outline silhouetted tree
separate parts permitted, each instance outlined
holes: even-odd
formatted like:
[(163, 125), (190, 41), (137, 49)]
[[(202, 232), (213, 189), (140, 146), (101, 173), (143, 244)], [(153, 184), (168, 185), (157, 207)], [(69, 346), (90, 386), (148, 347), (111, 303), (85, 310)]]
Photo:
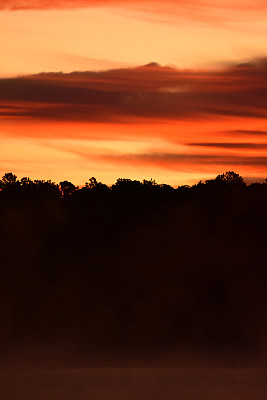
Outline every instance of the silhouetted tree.
[(160, 190), (166, 193), (168, 193), (174, 191), (174, 189), (171, 185), (165, 184), (159, 184), (158, 186)]
[(10, 172), (9, 173), (5, 173), (0, 181), (0, 189), (6, 189), (13, 188), (18, 185), (19, 185), (19, 182), (17, 180), (17, 176), (14, 174)]
[(20, 181), (20, 186), (22, 190), (26, 190), (33, 189), (35, 185), (35, 183), (28, 177), (23, 177)]
[(118, 178), (115, 184), (112, 185), (111, 189), (114, 191), (126, 193), (132, 192), (130, 193), (139, 192), (142, 188), (142, 184), (140, 181), (122, 178)]
[(72, 194), (78, 189), (75, 185), (70, 182), (65, 180), (65, 181), (60, 182), (60, 189), (64, 197), (68, 196)]
[(99, 192), (105, 192), (109, 189), (107, 185), (103, 184), (102, 182), (98, 182), (95, 177), (91, 177), (88, 182), (85, 183), (85, 189), (88, 189)]
[(232, 171), (228, 171), (224, 173), (217, 176), (215, 179), (211, 180), (207, 180), (205, 183), (209, 185), (210, 184), (217, 185), (241, 187), (246, 185), (242, 177), (238, 174)]
[(59, 185), (54, 182), (53, 182), (50, 180), (34, 180), (35, 188), (40, 194), (47, 195), (58, 195), (60, 194)]
[(31, 185), (30, 186), (34, 184), (34, 182), (28, 177), (25, 177), (21, 178), (20, 182), (22, 186), (24, 185), (27, 186)]
[(156, 182), (156, 181), (151, 178), (152, 179), (148, 180), (144, 179), (142, 182), (143, 189), (148, 192), (151, 192), (156, 190), (160, 187), (159, 186)]

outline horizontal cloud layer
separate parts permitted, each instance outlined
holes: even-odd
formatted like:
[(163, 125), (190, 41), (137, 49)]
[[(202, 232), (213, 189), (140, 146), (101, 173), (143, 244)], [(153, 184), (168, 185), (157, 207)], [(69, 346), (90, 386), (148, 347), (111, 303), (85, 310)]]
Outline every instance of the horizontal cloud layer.
[(62, 150), (79, 156), (83, 158), (92, 160), (92, 159), (108, 163), (127, 165), (151, 165), (155, 167), (174, 169), (181, 169), (182, 166), (188, 170), (194, 170), (198, 166), (221, 166), (222, 168), (237, 167), (253, 167), (257, 169), (266, 169), (267, 163), (267, 156), (253, 155), (249, 156), (245, 155), (211, 154), (204, 153), (200, 154), (168, 152), (150, 152), (137, 154), (131, 153), (117, 153), (101, 154), (101, 152), (97, 154), (93, 154), (81, 148), (77, 147), (76, 148), (63, 146)]
[(222, 23), (231, 27), (231, 22), (240, 22), (263, 21), (267, 12), (267, 5), (265, 0), (237, 0), (233, 1), (223, 0), (215, 0), (211, 1), (201, 0), (127, 0), (52, 0), (0, 0), (0, 10), (5, 10), (12, 11), (33, 9), (34, 10), (65, 9), (100, 7), (113, 7), (128, 11), (133, 9), (132, 17), (137, 18), (148, 18), (158, 22), (173, 22), (178, 20), (193, 21), (198, 21), (198, 23), (211, 24), (215, 24)]
[(243, 169), (247, 169), (255, 171), (260, 171), (265, 173), (267, 165), (267, 157), (261, 156), (241, 156), (233, 155), (233, 156), (205, 154), (154, 153), (149, 154), (117, 155), (112, 156), (112, 154), (99, 157), (99, 159), (106, 163), (115, 163), (124, 167), (130, 166), (136, 164), (140, 166), (152, 166), (150, 167), (168, 169), (174, 171), (183, 171), (210, 170), (215, 171), (213, 170)]
[(45, 9), (68, 8), (74, 8), (98, 6), (107, 5), (105, 6), (114, 5), (123, 5), (126, 7), (130, 5), (141, 5), (144, 7), (145, 4), (157, 4), (161, 5), (161, 9), (164, 9), (164, 6), (169, 5), (173, 7), (185, 8), (189, 12), (193, 7), (214, 9), (218, 8), (225, 9), (244, 9), (253, 10), (266, 9), (267, 7), (265, 0), (255, 0), (252, 2), (249, 0), (236, 0), (232, 2), (224, 0), (213, 0), (211, 3), (204, 0), (179, 0), (179, 3), (175, 0), (130, 0), (126, 2), (123, 0), (0, 0), (0, 8), (3, 9), (13, 10), (22, 9)]
[(168, 120), (203, 119), (225, 116), (267, 118), (267, 59), (262, 59), (257, 62), (233, 66), (219, 71), (183, 70), (167, 67), (162, 67), (154, 63), (142, 67), (95, 72), (74, 72), (69, 74), (57, 73), (50, 73), (14, 78), (0, 79), (0, 117), (9, 119), (20, 118), (35, 120), (81, 121), (88, 122), (132, 122), (137, 119), (148, 120)]

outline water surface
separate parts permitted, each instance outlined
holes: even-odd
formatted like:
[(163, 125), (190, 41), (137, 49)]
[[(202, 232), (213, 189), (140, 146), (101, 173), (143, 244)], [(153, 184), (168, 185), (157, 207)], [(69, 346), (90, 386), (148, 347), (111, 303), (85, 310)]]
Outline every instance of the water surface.
[(70, 369), (0, 370), (0, 399), (7, 400), (131, 400), (203, 400), (267, 400), (267, 369), (215, 368), (87, 368), (85, 369)]

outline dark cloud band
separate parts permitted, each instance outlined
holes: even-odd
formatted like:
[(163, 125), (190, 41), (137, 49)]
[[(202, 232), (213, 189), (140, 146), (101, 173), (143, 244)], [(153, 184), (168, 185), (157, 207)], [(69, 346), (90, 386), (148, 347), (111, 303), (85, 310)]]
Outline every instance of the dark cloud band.
[(265, 58), (259, 62), (229, 68), (219, 72), (199, 71), (186, 71), (165, 67), (161, 67), (153, 63), (143, 67), (112, 70), (99, 72), (74, 72), (69, 74), (55, 73), (5, 79), (0, 79), (0, 116), (8, 118), (17, 117), (32, 119), (38, 119), (66, 121), (71, 120), (90, 122), (117, 122), (124, 120), (130, 122), (135, 118), (152, 119), (170, 119), (174, 120), (191, 119), (203, 119), (226, 116), (257, 118), (265, 119), (267, 115), (267, 64)]

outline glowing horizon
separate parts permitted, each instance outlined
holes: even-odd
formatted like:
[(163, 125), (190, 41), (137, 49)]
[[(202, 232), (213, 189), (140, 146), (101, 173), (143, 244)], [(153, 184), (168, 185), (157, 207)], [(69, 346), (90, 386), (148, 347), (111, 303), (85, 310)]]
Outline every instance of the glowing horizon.
[(62, 1), (0, 0), (0, 48), (2, 56), (0, 71), (0, 175), (10, 170), (18, 175), (57, 181), (67, 179), (80, 186), (92, 176), (105, 183), (112, 184), (117, 178), (154, 179), (159, 183), (190, 184), (232, 169), (247, 179), (262, 179), (266, 177), (267, 158), (266, 153), (267, 139), (266, 108), (267, 94), (266, 27), (267, 6), (264, 1), (233, 1), (219, 0), (211, 2), (202, 0), (178, 1), (130, 1), (96, 0)]

